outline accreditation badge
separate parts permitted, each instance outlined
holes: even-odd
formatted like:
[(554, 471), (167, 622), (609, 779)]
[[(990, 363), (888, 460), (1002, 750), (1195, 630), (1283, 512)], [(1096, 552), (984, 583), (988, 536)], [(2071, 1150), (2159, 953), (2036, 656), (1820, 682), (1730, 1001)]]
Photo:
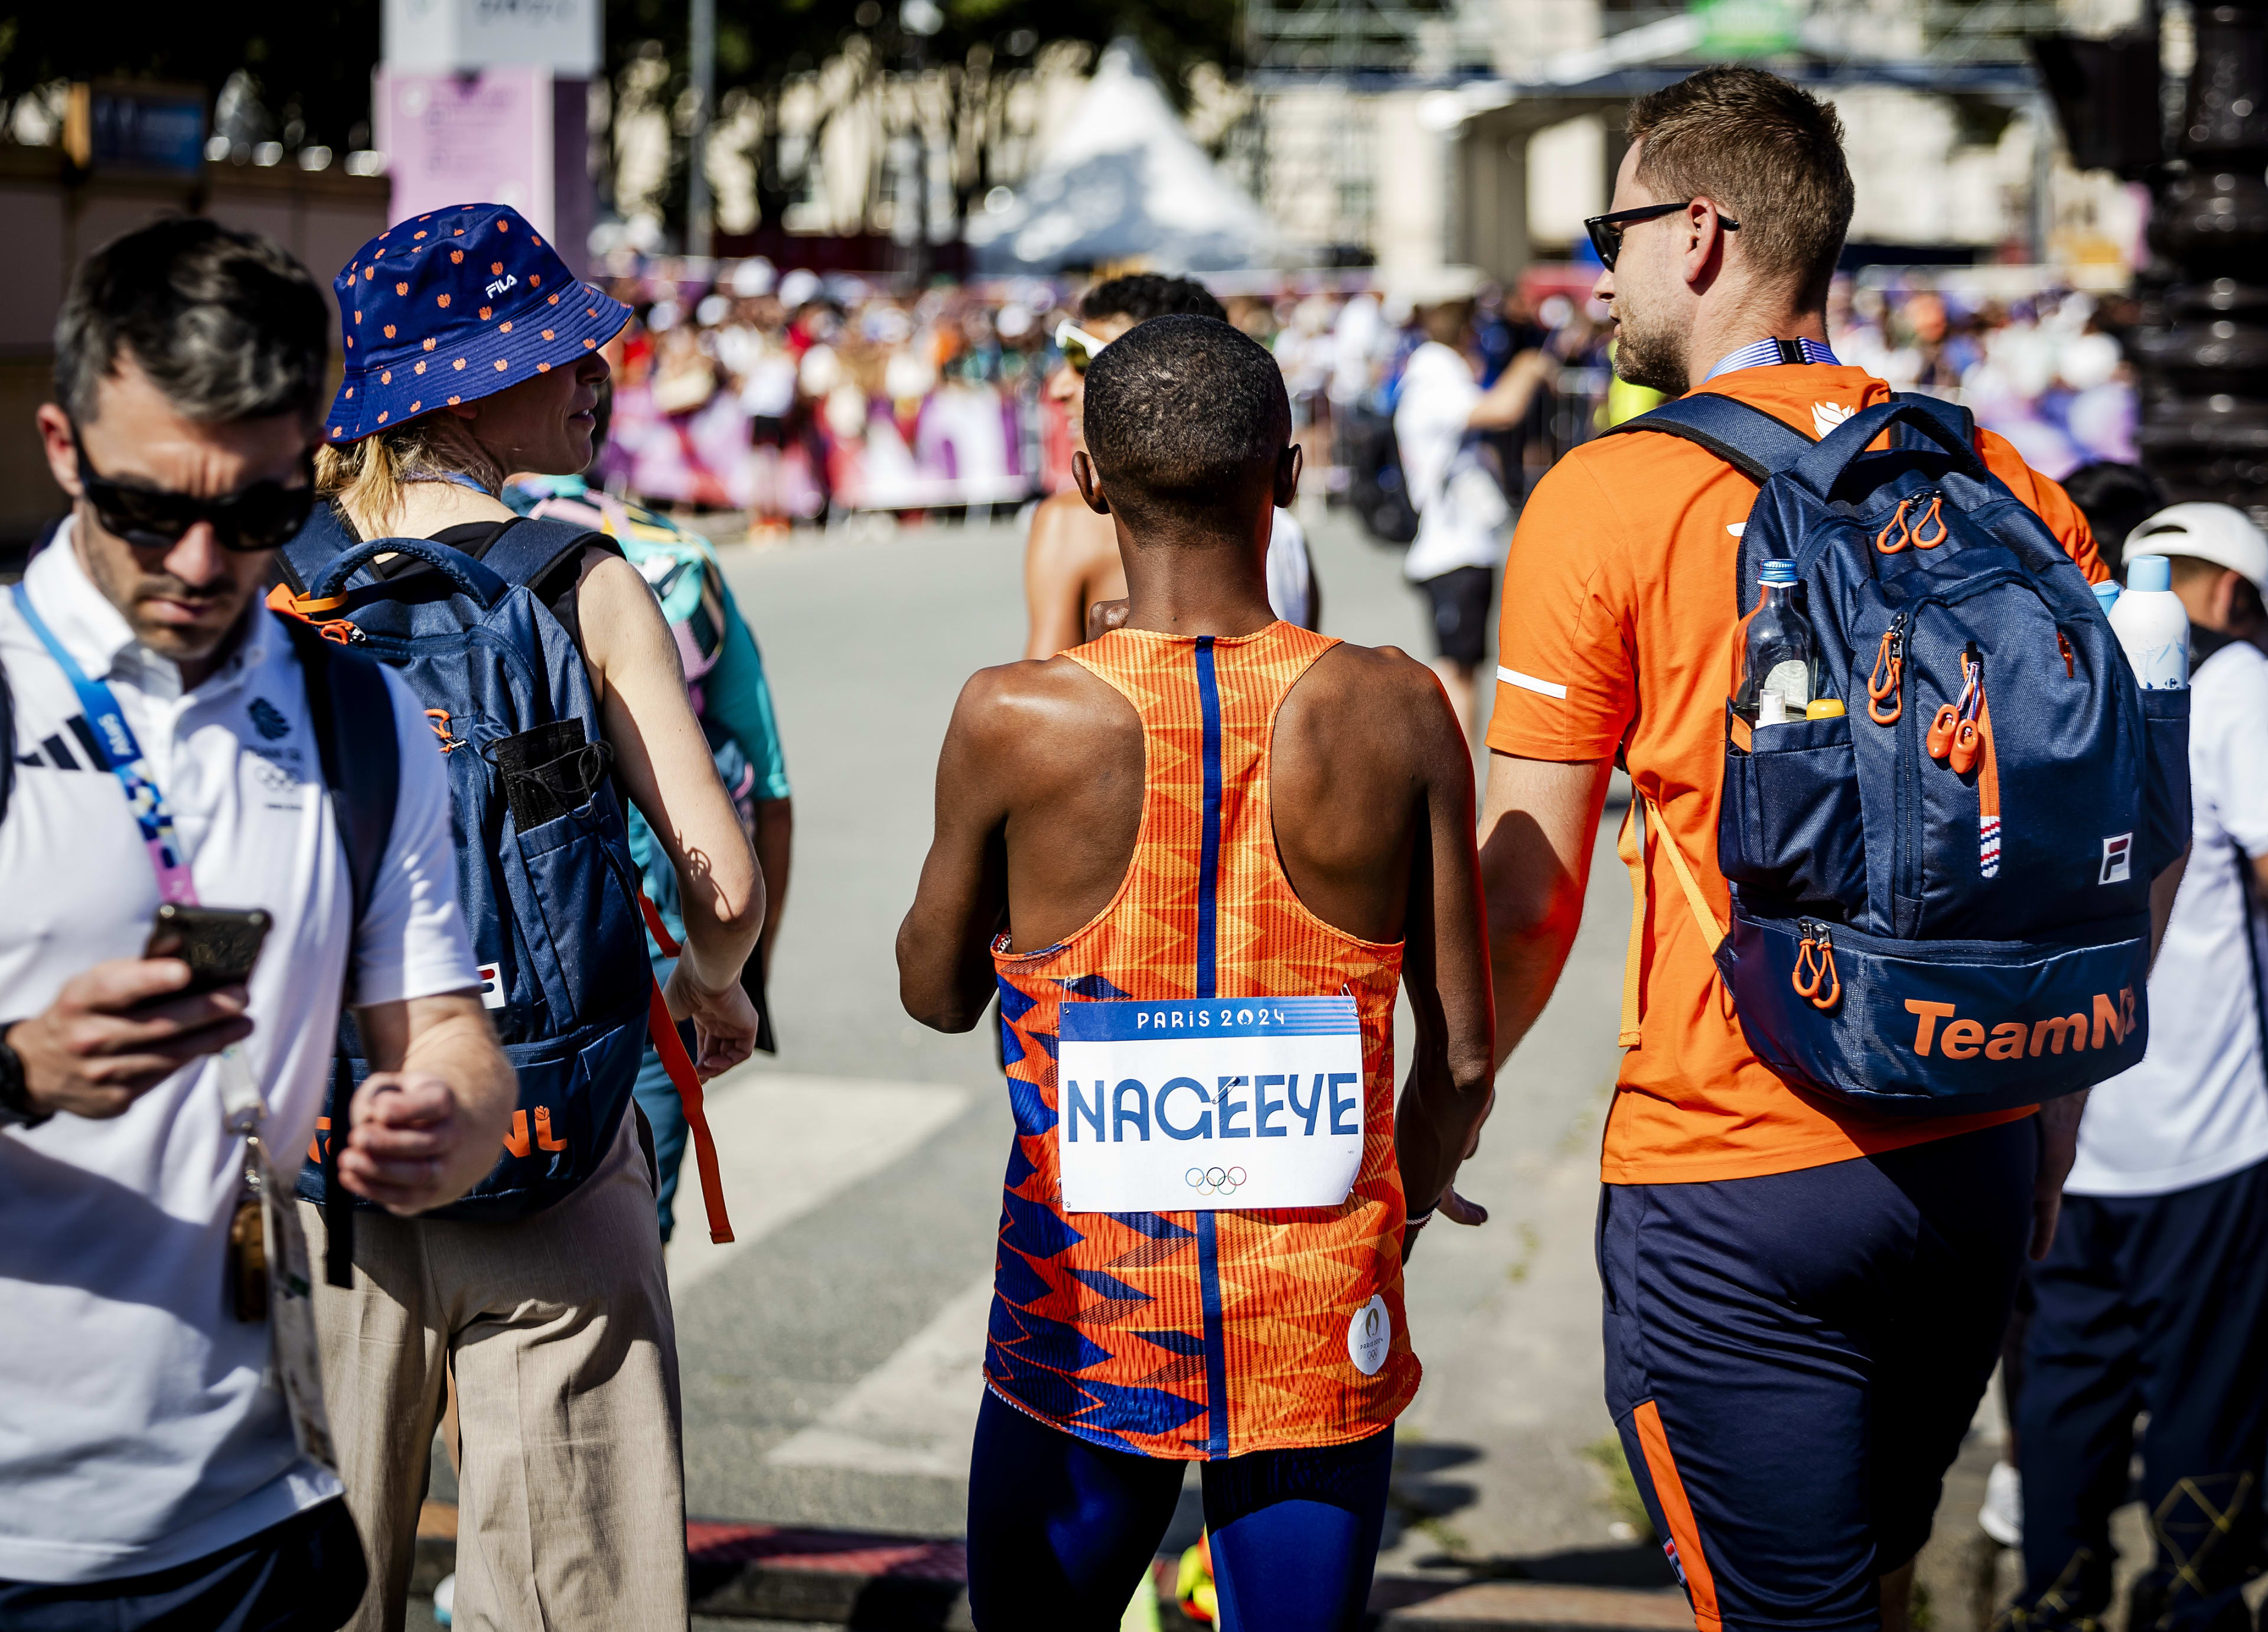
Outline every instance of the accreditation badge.
[(329, 1429), (322, 1386), (318, 1333), (313, 1305), (313, 1287), (309, 1251), (291, 1186), (268, 1163), (264, 1150), (261, 1154), (265, 1240), (270, 1283), (269, 1310), (271, 1332), (271, 1381), (284, 1396), (298, 1446), (304, 1455), (335, 1474), (340, 1463)]
[(1363, 1154), (1365, 1104), (1361, 1028), (1352, 996), (1069, 1003), (1060, 1010), (1057, 1146), (1066, 1212), (1132, 1212), (1334, 1207), (1344, 1201), (1359, 1172)]

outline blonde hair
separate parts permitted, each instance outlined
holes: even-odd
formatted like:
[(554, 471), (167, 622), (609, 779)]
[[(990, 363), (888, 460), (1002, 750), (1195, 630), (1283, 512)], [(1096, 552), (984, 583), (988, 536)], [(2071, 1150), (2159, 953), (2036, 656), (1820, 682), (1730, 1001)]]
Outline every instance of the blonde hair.
[(320, 496), (333, 501), (364, 537), (387, 536), (403, 501), (402, 488), (417, 482), (444, 480), (453, 474), (467, 476), (492, 494), (500, 489), (506, 472), (472, 434), (465, 420), (437, 411), (348, 444), (320, 445), (316, 455), (316, 486)]

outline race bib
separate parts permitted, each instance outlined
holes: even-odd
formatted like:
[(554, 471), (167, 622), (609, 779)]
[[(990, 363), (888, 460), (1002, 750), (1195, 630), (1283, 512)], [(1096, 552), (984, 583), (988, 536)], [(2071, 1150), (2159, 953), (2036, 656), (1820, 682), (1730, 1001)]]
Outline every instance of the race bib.
[(1067, 1003), (1059, 1013), (1057, 1146), (1064, 1208), (1069, 1212), (1129, 1212), (1331, 1207), (1344, 1201), (1359, 1172), (1363, 1153), (1365, 1103), (1361, 1030), (1353, 998), (1338, 996)]

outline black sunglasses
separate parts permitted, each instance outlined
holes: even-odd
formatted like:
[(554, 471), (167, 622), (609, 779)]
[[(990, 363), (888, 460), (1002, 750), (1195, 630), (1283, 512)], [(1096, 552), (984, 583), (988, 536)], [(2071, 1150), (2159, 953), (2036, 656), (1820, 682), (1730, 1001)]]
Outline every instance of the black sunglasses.
[(296, 534), (306, 522), (315, 501), (313, 449), (303, 459), (301, 485), (288, 487), (273, 481), (256, 482), (230, 496), (211, 499), (111, 480), (96, 472), (87, 457), (76, 424), (72, 425), (78, 476), (85, 496), (106, 530), (137, 548), (171, 548), (197, 522), (210, 523), (222, 548), (240, 553), (257, 553), (276, 548)]
[[(1624, 230), (1628, 226), (1660, 217), (1687, 209), (1695, 200), (1690, 199), (1680, 202), (1653, 204), (1587, 218), (1584, 224), (1591, 243), (1606, 269), (1612, 270), (1616, 265)], [(1740, 222), (1719, 212), (1718, 219), (1720, 226), (1727, 231), (1739, 230)]]

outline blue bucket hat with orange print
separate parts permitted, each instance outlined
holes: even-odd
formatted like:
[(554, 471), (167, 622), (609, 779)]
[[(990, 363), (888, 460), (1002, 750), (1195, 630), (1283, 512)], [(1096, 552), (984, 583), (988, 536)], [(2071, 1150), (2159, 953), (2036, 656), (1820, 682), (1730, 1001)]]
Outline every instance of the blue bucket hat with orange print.
[(558, 255), (518, 212), (506, 206), (475, 202), (398, 223), (365, 245), (335, 281), (344, 337), (345, 374), (324, 430), (328, 443), (350, 443), (448, 404), (474, 401), (574, 362), (611, 340), (632, 315), (630, 308), (574, 276)]

